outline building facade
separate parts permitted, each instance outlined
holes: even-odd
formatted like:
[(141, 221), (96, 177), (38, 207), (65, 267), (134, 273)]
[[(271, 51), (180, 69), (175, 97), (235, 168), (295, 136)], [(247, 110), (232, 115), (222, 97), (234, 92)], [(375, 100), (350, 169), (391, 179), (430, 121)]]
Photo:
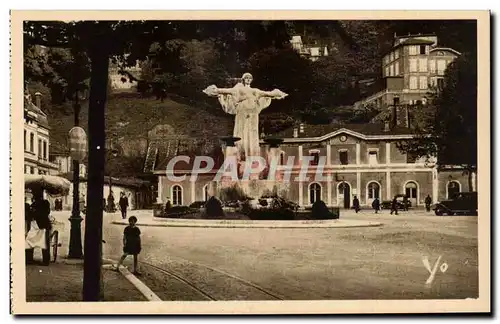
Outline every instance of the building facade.
[[(285, 140), (279, 147), (280, 165), (277, 172), (290, 172), (291, 176), (286, 185), (285, 197), (303, 207), (310, 207), (316, 200), (321, 199), (329, 206), (347, 208), (351, 207), (355, 195), (363, 206), (371, 206), (373, 199), (390, 200), (396, 195), (407, 195), (413, 206), (423, 206), (428, 194), (434, 202), (448, 198), (458, 191), (468, 191), (468, 175), (458, 168), (446, 170), (443, 174), (439, 172), (435, 162), (422, 159), (416, 160), (401, 152), (397, 147), (397, 143), (412, 138), (411, 130), (403, 127), (390, 128), (388, 124), (372, 124), (334, 125), (305, 125), (277, 134)], [(167, 169), (168, 163), (162, 163), (154, 172), (158, 177), (158, 202), (163, 203), (169, 200), (173, 205), (188, 205), (196, 201), (206, 201), (210, 195), (209, 187), (221, 163), (217, 161), (212, 171), (199, 175), (194, 182), (190, 181), (193, 164), (181, 162)], [(311, 161), (307, 167), (307, 175), (309, 179), (295, 180), (304, 166), (305, 156), (309, 156)], [(184, 181), (172, 181), (166, 174), (187, 175)], [(262, 141), (262, 156), (268, 156), (269, 147)], [(189, 155), (189, 152), (179, 152), (179, 155)], [(220, 161), (221, 154), (212, 157)]]
[(329, 55), (328, 46), (312, 45), (308, 45), (304, 44), (301, 36), (296, 35), (291, 37), (290, 43), (293, 49), (302, 56), (307, 58), (314, 62), (318, 60), (320, 57)]
[(411, 109), (416, 109), (421, 104), (425, 104), (429, 99), (429, 93), (436, 91), (443, 87), (446, 68), (461, 54), (455, 50), (438, 46), (438, 38), (434, 35), (410, 35), (406, 36), (395, 36), (393, 47), (382, 59), (382, 75), (384, 82), (384, 88), (354, 105), (358, 108), (372, 106), (384, 112), (375, 119), (381, 121), (390, 114), (387, 108), (394, 108), (404, 111), (398, 114), (400, 118), (399, 123), (408, 126)]
[(50, 148), (50, 128), (48, 124), (47, 115), (41, 110), (41, 93), (35, 93), (36, 104), (33, 103), (30, 94), (26, 92), (24, 103), (24, 174), (53, 174), (57, 173), (57, 165), (53, 163), (49, 160)]

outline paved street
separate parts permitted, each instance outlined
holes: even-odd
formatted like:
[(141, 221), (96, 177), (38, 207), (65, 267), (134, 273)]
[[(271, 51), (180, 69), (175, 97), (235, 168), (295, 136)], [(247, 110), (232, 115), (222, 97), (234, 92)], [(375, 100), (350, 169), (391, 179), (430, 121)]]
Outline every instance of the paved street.
[[(477, 217), (439, 217), (421, 211), (409, 212), (396, 216), (385, 213), (376, 215), (369, 211), (363, 211), (357, 215), (350, 211), (343, 211), (341, 217), (352, 219), (369, 219), (385, 223), (380, 227), (352, 228), (320, 228), (298, 229), (142, 227), (143, 251), (140, 256), (142, 279), (162, 300), (199, 300), (326, 299), (372, 299), (455, 298), (478, 297)], [(121, 218), (117, 213), (104, 215), (104, 257), (118, 259), (121, 253), (123, 226), (110, 224), (111, 220)], [(440, 255), (442, 258), (431, 285), (424, 285), (430, 275), (423, 262), (423, 258), (428, 257), (431, 269)], [(70, 223), (66, 221), (63, 246), (67, 246)], [(65, 221), (69, 216), (69, 212), (54, 213), (57, 219)], [(131, 211), (129, 215), (146, 216), (152, 211)], [(124, 263), (131, 268), (132, 258)]]

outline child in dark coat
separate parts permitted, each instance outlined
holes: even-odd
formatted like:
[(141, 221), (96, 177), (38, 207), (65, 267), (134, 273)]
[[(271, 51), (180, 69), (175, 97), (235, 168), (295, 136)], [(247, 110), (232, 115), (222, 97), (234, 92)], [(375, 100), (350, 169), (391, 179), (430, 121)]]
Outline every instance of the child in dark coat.
[(133, 255), (134, 259), (134, 264), (133, 273), (137, 275), (141, 275), (137, 270), (137, 263), (138, 255), (141, 251), (141, 241), (140, 237), (141, 233), (140, 229), (135, 225), (137, 223), (137, 219), (134, 215), (129, 218), (129, 226), (126, 227), (124, 231), (123, 243), (124, 245), (123, 250), (123, 254), (121, 258), (116, 267), (117, 272), (120, 266), (128, 255)]

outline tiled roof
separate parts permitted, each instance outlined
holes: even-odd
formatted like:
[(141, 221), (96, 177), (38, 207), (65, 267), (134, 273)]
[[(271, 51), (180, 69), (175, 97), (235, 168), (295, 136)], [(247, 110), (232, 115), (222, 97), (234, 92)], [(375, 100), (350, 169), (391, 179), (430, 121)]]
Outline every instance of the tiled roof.
[(213, 158), (215, 162), (215, 167), (220, 167), (223, 162), (223, 153), (220, 140), (217, 138), (194, 138), (181, 137), (177, 138), (153, 139), (149, 144), (145, 164), (144, 172), (152, 172), (158, 170), (162, 171), (166, 169), (169, 162), (176, 156), (189, 156), (189, 162), (180, 161), (175, 164), (174, 170), (191, 170), (195, 156), (208, 156)]
[(402, 46), (411, 45), (430, 45), (434, 44), (434, 42), (429, 40), (416, 38), (410, 38), (394, 46), (390, 49), (386, 51), (385, 51), (384, 55), (391, 52), (393, 50)]
[[(126, 187), (135, 187), (135, 188), (143, 186), (149, 186), (149, 182), (144, 180), (133, 178), (117, 178), (113, 177), (112, 180), (112, 184), (114, 185), (118, 185)], [(60, 176), (67, 179), (70, 181), (74, 180), (73, 179), (73, 172), (69, 172), (61, 175)], [(104, 184), (109, 184), (109, 176), (104, 176)], [(80, 181), (85, 182), (87, 181), (87, 177), (80, 177)]]
[(39, 125), (43, 126), (48, 129), (49, 128), (47, 116), (41, 109), (31, 102), (31, 99), (25, 96), (24, 104), (24, 108), (25, 112), (32, 112), (36, 114), (37, 116), (36, 120)]
[[(344, 128), (364, 135), (410, 135), (414, 133), (411, 130), (405, 127), (397, 126), (388, 131), (385, 131), (385, 123), (366, 123), (364, 124), (334, 124), (314, 125), (304, 124), (304, 132), (302, 133), (298, 132), (298, 138), (303, 138), (320, 137)], [(293, 127), (275, 135), (275, 136), (285, 138), (293, 138), (294, 127)]]
[(410, 38), (400, 43), (399, 46), (402, 45), (429, 45), (434, 44), (434, 42), (429, 40), (423, 39), (414, 38)]

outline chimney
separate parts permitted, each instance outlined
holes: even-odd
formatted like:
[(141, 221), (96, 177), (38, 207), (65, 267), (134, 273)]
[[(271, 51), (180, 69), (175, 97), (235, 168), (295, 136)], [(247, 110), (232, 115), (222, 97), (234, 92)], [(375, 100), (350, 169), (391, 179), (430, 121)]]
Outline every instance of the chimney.
[(35, 104), (40, 110), (41, 108), (41, 102), (42, 94), (40, 92), (36, 92), (35, 95)]
[(304, 133), (304, 124), (302, 123), (301, 122), (299, 126), (300, 128), (300, 133)]
[(384, 132), (389, 132), (390, 130), (390, 123), (389, 121), (385, 121), (384, 126)]
[(293, 130), (293, 137), (296, 138), (298, 137), (298, 129), (295, 127)]

